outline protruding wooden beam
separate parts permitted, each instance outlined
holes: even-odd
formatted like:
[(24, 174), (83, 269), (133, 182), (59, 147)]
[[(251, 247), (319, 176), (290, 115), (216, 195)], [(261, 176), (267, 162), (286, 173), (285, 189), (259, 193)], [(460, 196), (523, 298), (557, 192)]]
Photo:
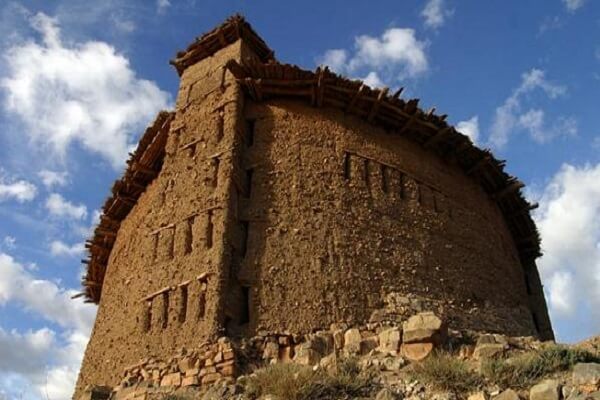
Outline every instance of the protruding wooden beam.
[(366, 86), (367, 85), (361, 84), (354, 95), (346, 108), (345, 112), (351, 112), (352, 109), (363, 93), (366, 88)]
[(371, 109), (367, 118), (367, 121), (372, 122), (375, 117), (380, 107), (381, 103), (389, 90), (387, 87), (380, 90), (379, 91), (377, 98), (373, 104), (373, 105)]
[(446, 136), (446, 134), (452, 130), (452, 129), (451, 125), (447, 127), (442, 129), (437, 132), (426, 141), (423, 145), (423, 147), (427, 149), (428, 148), (432, 146), (444, 137)]
[(494, 194), (493, 197), (495, 200), (499, 200), (506, 196), (507, 195), (513, 193), (518, 190), (524, 187), (526, 185), (522, 182), (518, 181), (513, 181), (515, 182), (510, 183), (505, 187)]
[(466, 175), (471, 175), (477, 171), (486, 164), (491, 161), (491, 155), (487, 154), (483, 157), (472, 166), (466, 171)]
[(412, 114), (406, 121), (402, 127), (398, 132), (398, 134), (403, 134), (409, 130), (417, 119), (416, 113), (414, 114)]

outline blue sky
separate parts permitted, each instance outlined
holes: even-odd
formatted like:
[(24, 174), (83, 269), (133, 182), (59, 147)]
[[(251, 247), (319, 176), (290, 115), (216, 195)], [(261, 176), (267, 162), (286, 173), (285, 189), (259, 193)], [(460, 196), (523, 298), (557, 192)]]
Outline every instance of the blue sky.
[(93, 3), (81, 0), (18, 1), (2, 0), (0, 10), (0, 399), (70, 398), (96, 308), (68, 298), (79, 290), (83, 242), (88, 236), (113, 181), (121, 174), (126, 155), (158, 110), (173, 106), (179, 78), (167, 61), (200, 34), (212, 28), (234, 12), (242, 12), (271, 47), (279, 60), (312, 69), (322, 62), (341, 73), (378, 86), (405, 87), (405, 96), (419, 97), (424, 108), (434, 107), (483, 147), (490, 147), (499, 158), (508, 160), (508, 170), (527, 183), (527, 196), (541, 205), (534, 215), (542, 234), (544, 257), (538, 260), (555, 330), (559, 341), (574, 342), (600, 332), (600, 146), (600, 2), (592, 0), (546, 0), (487, 2), (472, 0), (382, 1), (331, 1), (325, 2), (158, 0), (138, 1), (110, 0)]

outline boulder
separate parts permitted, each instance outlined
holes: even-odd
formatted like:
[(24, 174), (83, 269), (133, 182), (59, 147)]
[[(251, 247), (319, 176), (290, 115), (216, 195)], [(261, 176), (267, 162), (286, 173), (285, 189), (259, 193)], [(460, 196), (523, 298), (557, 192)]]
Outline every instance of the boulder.
[(487, 334), (479, 337), (475, 348), (473, 352), (473, 357), (477, 360), (487, 358), (491, 358), (499, 355), (509, 348), (508, 343), (505, 337), (501, 335), (493, 334)]
[(346, 354), (355, 355), (360, 353), (361, 348), (361, 344), (362, 338), (359, 330), (355, 328), (347, 330), (344, 335), (344, 351)]
[(399, 350), (401, 341), (401, 331), (396, 327), (382, 331), (379, 335), (379, 346), (378, 350), (382, 352), (395, 353)]
[(486, 393), (481, 391), (475, 393), (473, 393), (468, 396), (467, 400), (488, 400), (488, 397)]
[(273, 359), (277, 359), (279, 356), (279, 347), (278, 343), (274, 342), (267, 342), (264, 347), (263, 355), (263, 359), (268, 360)]
[(520, 400), (519, 396), (518, 395), (514, 390), (510, 389), (507, 389), (502, 392), (493, 398), (493, 400)]
[(579, 363), (574, 366), (572, 374), (572, 383), (587, 393), (597, 391), (600, 387), (600, 364), (596, 363)]
[(427, 342), (436, 344), (440, 344), (444, 342), (447, 336), (447, 327), (443, 321), (432, 312), (423, 312), (410, 317), (403, 325), (403, 343), (420, 343)]
[(530, 390), (529, 399), (532, 400), (560, 400), (560, 386), (557, 380), (549, 379), (551, 380), (545, 380), (533, 386)]
[(420, 361), (424, 359), (432, 353), (434, 347), (433, 343), (403, 343), (401, 349), (402, 356), (411, 361)]
[(293, 361), (299, 364), (312, 366), (318, 364), (321, 357), (319, 353), (310, 347), (310, 344), (304, 343), (296, 347), (295, 351), (295, 355)]

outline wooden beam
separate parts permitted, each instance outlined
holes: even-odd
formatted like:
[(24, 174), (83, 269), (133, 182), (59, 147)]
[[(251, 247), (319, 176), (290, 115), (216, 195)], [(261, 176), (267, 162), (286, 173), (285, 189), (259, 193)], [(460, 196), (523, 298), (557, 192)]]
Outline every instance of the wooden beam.
[(510, 183), (505, 187), (497, 192), (492, 196), (495, 200), (499, 200), (505, 196), (514, 192), (524, 187), (526, 185), (522, 182), (518, 181), (513, 181), (515, 182)]
[(437, 132), (426, 141), (423, 145), (423, 147), (427, 149), (440, 140), (449, 132), (453, 129), (452, 128), (451, 125), (447, 127), (442, 129)]
[(416, 113), (409, 116), (411, 117), (407, 119), (405, 123), (399, 131), (398, 133), (402, 135), (403, 134), (408, 131), (416, 120), (416, 118), (417, 120)]
[(367, 118), (367, 121), (372, 122), (376, 115), (382, 102), (386, 95), (389, 90), (390, 89), (386, 87), (386, 88), (381, 89), (378, 94), (377, 98), (373, 104), (373, 105)]
[(491, 155), (487, 154), (483, 157), (473, 165), (466, 171), (466, 175), (471, 175), (477, 171), (486, 164), (491, 161)]
[(366, 88), (366, 85), (362, 84), (361, 84), (354, 95), (346, 108), (345, 112), (351, 112), (356, 103), (359, 99), (360, 97), (363, 93)]

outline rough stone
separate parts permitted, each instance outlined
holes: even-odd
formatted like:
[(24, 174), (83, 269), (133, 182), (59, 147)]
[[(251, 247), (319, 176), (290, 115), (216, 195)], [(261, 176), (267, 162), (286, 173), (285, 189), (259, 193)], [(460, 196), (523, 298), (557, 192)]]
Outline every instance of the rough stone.
[(361, 344), (362, 338), (359, 330), (355, 328), (351, 328), (346, 331), (344, 335), (344, 352), (348, 354), (359, 354), (361, 350)]
[(492, 400), (520, 400), (520, 399), (519, 395), (513, 390), (511, 389), (507, 389), (502, 392), (493, 398)]
[(477, 360), (494, 357), (499, 355), (509, 348), (508, 343), (505, 337), (501, 335), (493, 334), (486, 334), (479, 337), (477, 343), (473, 352), (473, 358)]
[(560, 400), (560, 386), (557, 380), (549, 379), (551, 380), (545, 380), (535, 385), (530, 389), (529, 396), (530, 400)]
[(468, 396), (467, 400), (488, 400), (489, 398), (485, 392), (481, 391), (475, 393), (473, 393)]
[(411, 361), (420, 361), (426, 358), (433, 351), (434, 347), (433, 343), (403, 343), (401, 347), (401, 352), (402, 356)]
[(429, 342), (441, 345), (447, 336), (447, 328), (441, 319), (432, 312), (423, 312), (410, 317), (403, 325), (403, 331), (402, 336), (403, 343), (412, 343)]
[(301, 345), (296, 348), (296, 353), (293, 360), (299, 364), (312, 366), (317, 364), (320, 359), (320, 354), (313, 349), (305, 345)]
[(598, 390), (600, 387), (600, 364), (596, 363), (579, 363), (574, 366), (572, 374), (572, 382), (574, 385), (587, 392), (592, 392)]
[(384, 388), (379, 391), (375, 397), (375, 400), (395, 400), (399, 398), (391, 391), (391, 390), (387, 388)]
[(394, 353), (398, 351), (400, 347), (401, 339), (401, 332), (399, 328), (398, 327), (387, 329), (379, 333), (379, 350), (383, 352), (390, 352)]
[(181, 386), (184, 387), (195, 386), (199, 385), (199, 380), (197, 376), (187, 376), (182, 379)]
[(161, 381), (160, 386), (164, 387), (165, 386), (180, 386), (181, 384), (181, 374), (178, 372), (174, 373), (172, 373), (164, 376)]

